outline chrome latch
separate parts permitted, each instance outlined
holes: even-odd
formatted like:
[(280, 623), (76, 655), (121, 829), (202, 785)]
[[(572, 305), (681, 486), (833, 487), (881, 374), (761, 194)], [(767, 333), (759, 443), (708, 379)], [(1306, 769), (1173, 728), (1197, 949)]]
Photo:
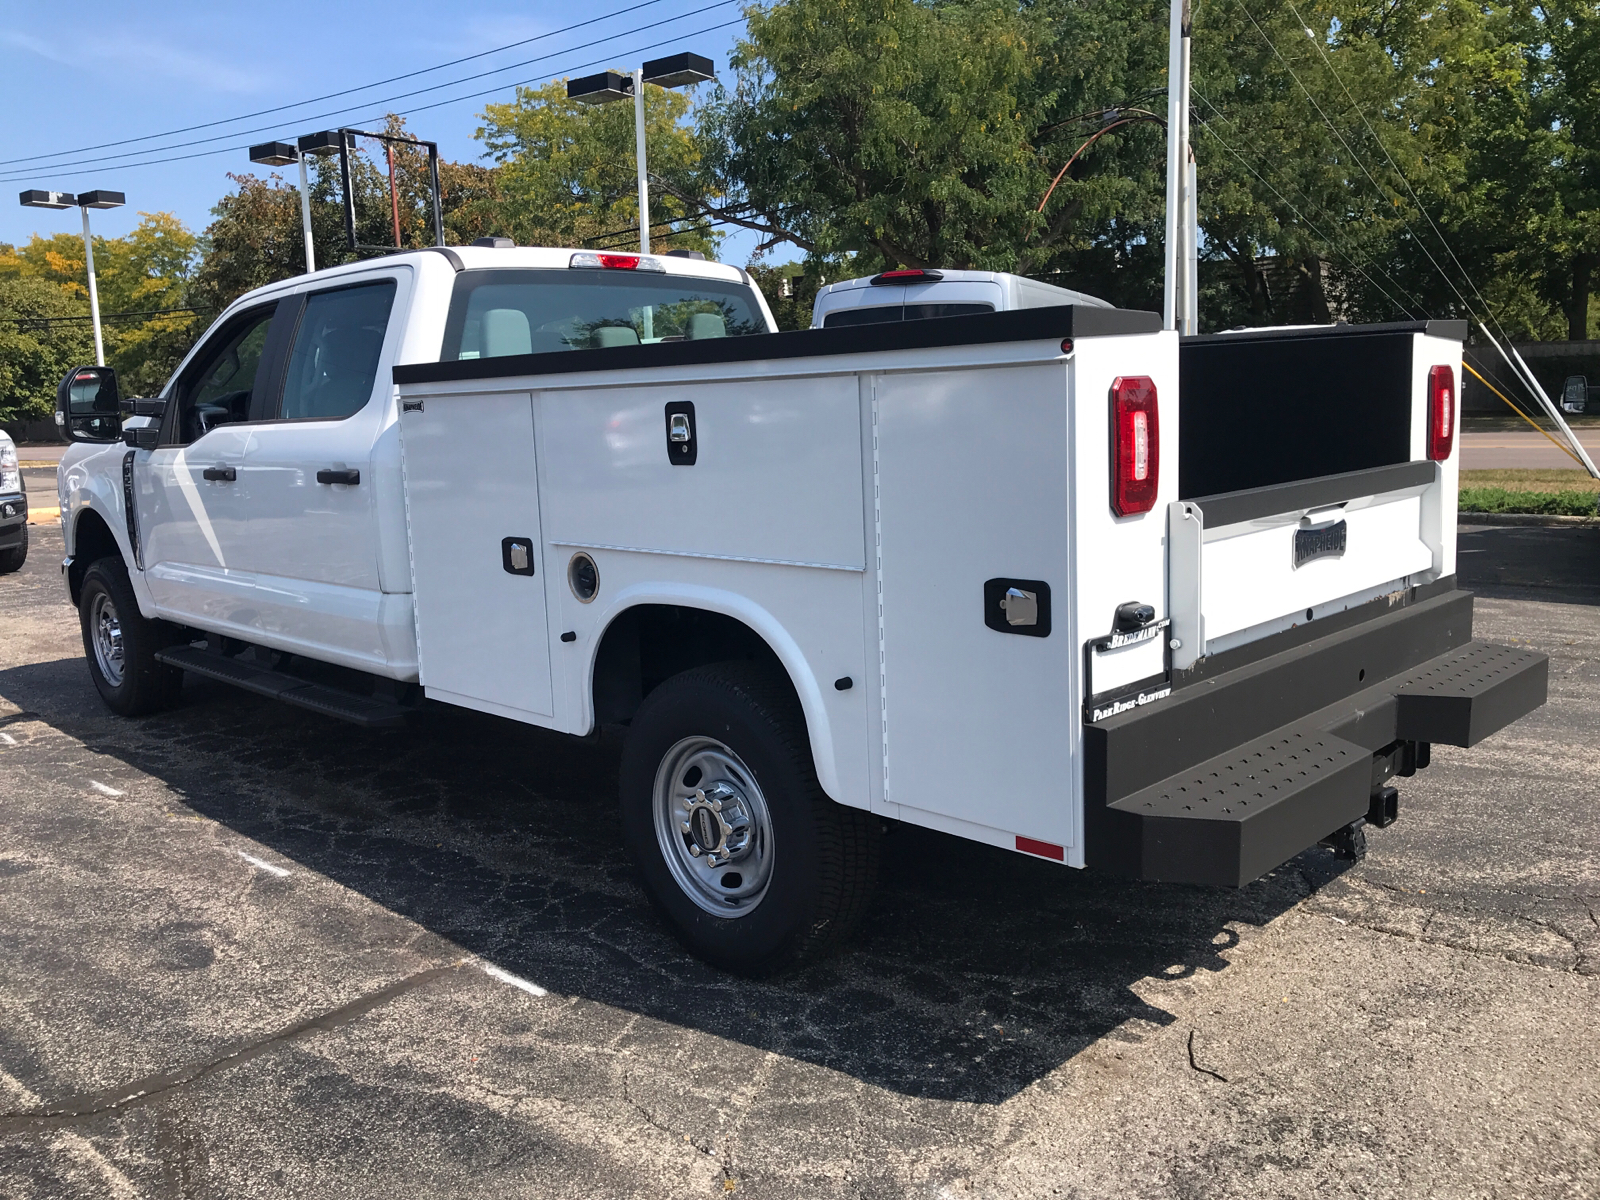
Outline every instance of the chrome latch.
[(1014, 626), (1034, 626), (1038, 624), (1038, 602), (1036, 593), (1015, 587), (1009, 587), (1000, 601), (1008, 624)]
[(669, 440), (675, 443), (687, 443), (691, 436), (689, 421), (687, 414), (683, 413), (673, 413), (670, 417), (670, 423)]

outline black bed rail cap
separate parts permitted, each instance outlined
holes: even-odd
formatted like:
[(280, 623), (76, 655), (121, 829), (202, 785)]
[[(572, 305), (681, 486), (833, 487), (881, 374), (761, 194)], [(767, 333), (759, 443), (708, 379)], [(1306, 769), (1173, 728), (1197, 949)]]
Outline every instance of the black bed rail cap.
[(1431, 319), (1425, 320), (1354, 325), (1342, 324), (1323, 326), (1293, 326), (1267, 327), (1199, 335), (1182, 339), (1185, 345), (1197, 343), (1225, 344), (1272, 340), (1288, 340), (1359, 335), (1421, 333), (1428, 336), (1465, 341), (1468, 334), (1468, 321), (1451, 319)]
[(544, 375), (805, 358), (996, 343), (1087, 338), (1158, 332), (1161, 328), (1160, 313), (1065, 304), (1065, 306), (723, 338), (394, 366), (393, 377), (395, 384), (447, 382), (527, 375)]

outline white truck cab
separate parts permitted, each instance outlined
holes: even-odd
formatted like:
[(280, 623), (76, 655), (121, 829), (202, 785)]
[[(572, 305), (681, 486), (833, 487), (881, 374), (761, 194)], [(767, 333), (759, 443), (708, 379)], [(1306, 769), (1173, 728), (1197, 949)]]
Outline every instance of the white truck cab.
[[(157, 398), (122, 403), (105, 368), (79, 368), (61, 383), (57, 420), (73, 441), (58, 473), (69, 585), (94, 683), (113, 710), (133, 716), (177, 702), (184, 673), (200, 674), (367, 726), (402, 724), (423, 704), (452, 704), (575, 735), (623, 725), (622, 829), (646, 892), (680, 939), (710, 962), (753, 975), (785, 968), (835, 944), (866, 911), (883, 822), (907, 821), (1048, 861), (1155, 880), (1242, 886), (1324, 839), (1353, 856), (1398, 810), (1390, 778), (1426, 767), (1433, 742), (1470, 746), (1544, 701), (1545, 656), (1471, 640), (1471, 596), (1455, 587), (1456, 386), (1464, 327), (1447, 321), (1259, 332), (1181, 341), (1154, 316), (1089, 300), (1036, 306), (1029, 281), (941, 279), (841, 287), (815, 330), (779, 334), (746, 273), (714, 262), (582, 251), (467, 247), (405, 253), (287, 281), (244, 296), (221, 316)], [(986, 310), (905, 319), (946, 282)]]
[(837, 328), (845, 326), (1071, 305), (1110, 308), (1107, 302), (1078, 291), (1008, 273), (973, 270), (902, 268), (822, 286), (814, 302), (812, 328)]

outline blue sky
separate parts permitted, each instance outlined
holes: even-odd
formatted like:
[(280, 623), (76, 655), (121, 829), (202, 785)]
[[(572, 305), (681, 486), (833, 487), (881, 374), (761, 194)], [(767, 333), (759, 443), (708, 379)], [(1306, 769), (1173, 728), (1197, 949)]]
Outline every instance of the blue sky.
[[(430, 107), (407, 118), (413, 132), (439, 143), (443, 157), (471, 161), (482, 149), (472, 136), (484, 104), (512, 99), (515, 84), (616, 67), (685, 49), (705, 54), (725, 72), (728, 52), (742, 28), (740, 0), (605, 0), (583, 5), (536, 0), (520, 5), (451, 6), (407, 0), (262, 0), (250, 5), (185, 0), (139, 5), (84, 0), (71, 4), (8, 5), (0, 25), (0, 160), (0, 183), (0, 242), (21, 243), (31, 234), (80, 230), (78, 212), (23, 209), (16, 193), (33, 187), (75, 192), (97, 188), (126, 192), (127, 208), (93, 213), (94, 231), (117, 237), (137, 224), (139, 211), (172, 211), (197, 233), (208, 223), (210, 207), (230, 189), (227, 172), (264, 171), (248, 162), (247, 145), (338, 126), (376, 122), (385, 111)], [(526, 39), (540, 39), (383, 86), (368, 85)], [(742, 264), (756, 241), (753, 235), (735, 235), (724, 244), (723, 258)], [(224, 123), (128, 144), (82, 149), (214, 122)], [(353, 88), (360, 91), (313, 104), (304, 101)], [(297, 106), (241, 121), (233, 118), (286, 105)]]

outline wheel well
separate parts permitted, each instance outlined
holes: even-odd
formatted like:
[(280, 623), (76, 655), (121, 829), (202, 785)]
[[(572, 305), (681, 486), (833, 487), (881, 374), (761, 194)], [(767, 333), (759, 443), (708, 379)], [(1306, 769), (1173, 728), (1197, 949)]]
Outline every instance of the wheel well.
[(72, 563), (67, 573), (70, 595), (74, 606), (78, 604), (83, 577), (92, 563), (104, 557), (120, 556), (121, 550), (105, 520), (93, 510), (86, 510), (79, 517), (74, 527)]
[(746, 624), (727, 615), (684, 606), (651, 604), (634, 606), (619, 614), (606, 630), (596, 655), (593, 685), (595, 724), (629, 722), (647, 694), (667, 679), (693, 667), (732, 660), (758, 661), (771, 665), (788, 678), (780, 660), (763, 638)]

